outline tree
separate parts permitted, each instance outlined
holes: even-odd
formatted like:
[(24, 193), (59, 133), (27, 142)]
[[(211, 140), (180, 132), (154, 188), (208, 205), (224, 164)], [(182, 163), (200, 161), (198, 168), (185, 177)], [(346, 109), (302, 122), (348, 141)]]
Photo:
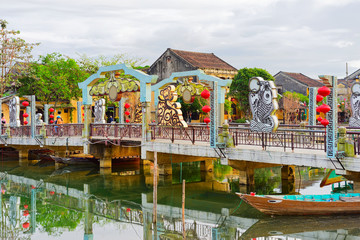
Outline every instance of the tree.
[(13, 78), (13, 70), (15, 67), (15, 63), (19, 61), (28, 62), (32, 58), (31, 53), (33, 47), (39, 45), (39, 43), (28, 43), (23, 39), (16, 36), (21, 33), (20, 31), (10, 30), (7, 29), (7, 21), (0, 19), (0, 28), (1, 26), (0, 35), (0, 88), (0, 97), (6, 92), (6, 88), (10, 87), (12, 85), (16, 85), (16, 82)]
[(108, 56), (101, 55), (97, 57), (89, 57), (85, 54), (77, 54), (79, 55), (79, 59), (77, 61), (79, 65), (80, 65), (82, 69), (92, 74), (98, 71), (99, 68), (103, 66), (108, 66), (125, 63), (136, 69), (142, 69), (147, 67), (149, 66), (142, 67), (140, 66), (146, 62), (144, 59), (135, 57), (131, 57), (127, 54), (115, 54), (115, 55), (111, 57), (106, 57)]
[(264, 69), (256, 68), (244, 68), (239, 70), (237, 74), (236, 74), (230, 87), (229, 97), (230, 96), (231, 96), (235, 98), (239, 104), (239, 110), (248, 113), (250, 108), (249, 103), (248, 97), (249, 95), (249, 86), (248, 88), (249, 79), (253, 77), (261, 77), (265, 80), (269, 80), (273, 81), (275, 80), (273, 76), (265, 70)]
[(19, 95), (36, 95), (36, 98), (40, 101), (48, 103), (53, 101), (57, 102), (67, 100), (78, 99), (83, 95), (77, 84), (84, 81), (89, 77), (90, 74), (81, 69), (74, 59), (65, 57), (58, 53), (53, 53), (45, 56), (39, 56), (39, 62), (32, 62), (30, 68), (29, 73), (19, 79), (21, 86), (18, 90)]

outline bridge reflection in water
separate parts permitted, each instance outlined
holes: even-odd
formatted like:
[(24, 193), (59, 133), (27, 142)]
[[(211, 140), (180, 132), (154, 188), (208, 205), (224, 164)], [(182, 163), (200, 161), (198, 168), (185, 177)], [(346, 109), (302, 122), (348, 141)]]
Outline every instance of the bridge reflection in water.
[[(99, 227), (106, 229), (115, 224), (116, 228), (105, 233), (115, 239), (119, 238), (119, 231), (126, 232), (126, 239), (153, 239), (154, 229), (152, 222), (153, 203), (152, 198), (152, 167), (148, 165), (129, 165), (110, 175), (100, 175), (97, 169), (91, 169), (59, 172), (52, 166), (43, 167), (35, 166), (22, 167), (15, 163), (2, 162), (0, 175), (1, 179), (1, 239), (24, 239), (35, 238), (42, 232), (48, 233), (47, 239), (63, 237), (74, 239), (81, 233), (83, 239), (104, 239)], [(200, 165), (195, 162), (176, 166), (172, 176), (159, 178), (157, 214), (157, 239), (182, 239), (181, 203), (181, 179), (189, 179), (186, 185), (185, 229), (189, 239), (236, 239), (260, 237), (272, 238), (272, 236), (281, 234), (302, 239), (319, 239), (322, 235), (334, 240), (338, 236), (346, 236), (358, 238), (359, 228), (351, 222), (356, 222), (353, 217), (331, 218), (322, 218), (318, 221), (302, 218), (300, 228), (298, 218), (268, 218), (242, 202), (232, 192), (237, 191), (247, 192), (246, 188), (242, 189), (237, 183), (238, 172), (228, 166), (220, 167), (215, 166), (211, 176), (200, 173)], [(268, 169), (259, 171), (255, 178), (256, 185), (255, 190), (261, 193), (281, 192), (280, 169)], [(321, 179), (321, 171), (317, 177), (303, 172), (303, 187), (310, 187)]]

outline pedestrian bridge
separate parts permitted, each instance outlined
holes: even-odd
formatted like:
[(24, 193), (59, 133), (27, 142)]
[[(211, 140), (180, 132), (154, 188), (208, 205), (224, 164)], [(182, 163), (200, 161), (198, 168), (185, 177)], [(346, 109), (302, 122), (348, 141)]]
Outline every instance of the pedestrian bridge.
[[(203, 124), (193, 124), (186, 128), (150, 124), (147, 136), (143, 136), (142, 124), (122, 124), (112, 123), (110, 124), (90, 124), (90, 135), (87, 139), (83, 137), (84, 124), (69, 124), (37, 126), (35, 137), (31, 137), (30, 126), (9, 127), (2, 130), (1, 144), (13, 146), (42, 147), (82, 147), (87, 144), (120, 145), (131, 142), (141, 146), (141, 153), (142, 159), (153, 159), (153, 153), (167, 154), (192, 157), (209, 158), (221, 158), (224, 164), (233, 164), (237, 161), (245, 161), (268, 164), (306, 166), (322, 168), (327, 168), (360, 172), (360, 164), (357, 164), (360, 146), (360, 132), (355, 129), (347, 130), (347, 136), (354, 144), (355, 157), (344, 158), (340, 161), (330, 159), (326, 157), (326, 132), (323, 127), (315, 126), (309, 126), (301, 128), (297, 125), (283, 125), (274, 133), (262, 133), (252, 132), (247, 125), (231, 125), (229, 129), (234, 147), (220, 148), (210, 148), (210, 130), (208, 126)], [(223, 128), (219, 127), (217, 132), (222, 133)]]

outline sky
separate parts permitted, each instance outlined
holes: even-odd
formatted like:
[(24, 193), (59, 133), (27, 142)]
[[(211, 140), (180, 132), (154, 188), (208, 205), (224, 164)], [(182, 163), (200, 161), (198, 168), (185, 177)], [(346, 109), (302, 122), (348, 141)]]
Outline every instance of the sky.
[(141, 58), (146, 60), (145, 65), (151, 65), (167, 48), (208, 53), (213, 53), (237, 69), (257, 67), (265, 69), (273, 75), (281, 71), (302, 73), (315, 79), (319, 75), (333, 75), (343, 79), (346, 75), (346, 62), (349, 74), (360, 68), (360, 33), (359, 20), (360, 0), (224, 0), (220, 1), (206, 0), (130, 0), (126, 1), (120, 0), (16, 0), (8, 1), (2, 0), (0, 7), (0, 18), (8, 21), (8, 29), (20, 30), (20, 36), (28, 42), (37, 42), (42, 43), (32, 51), (35, 58), (50, 53), (57, 52), (76, 59), (83, 53), (92, 58), (100, 55), (111, 56), (125, 53), (131, 58)]

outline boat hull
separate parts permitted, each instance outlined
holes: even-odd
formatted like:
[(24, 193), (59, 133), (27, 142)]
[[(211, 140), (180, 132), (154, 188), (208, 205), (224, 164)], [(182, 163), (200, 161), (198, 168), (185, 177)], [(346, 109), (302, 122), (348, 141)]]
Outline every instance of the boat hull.
[(273, 215), (335, 215), (356, 214), (360, 214), (360, 201), (310, 201), (290, 200), (269, 196), (255, 196), (244, 194), (237, 193), (237, 195), (247, 203), (262, 212), (266, 214)]

